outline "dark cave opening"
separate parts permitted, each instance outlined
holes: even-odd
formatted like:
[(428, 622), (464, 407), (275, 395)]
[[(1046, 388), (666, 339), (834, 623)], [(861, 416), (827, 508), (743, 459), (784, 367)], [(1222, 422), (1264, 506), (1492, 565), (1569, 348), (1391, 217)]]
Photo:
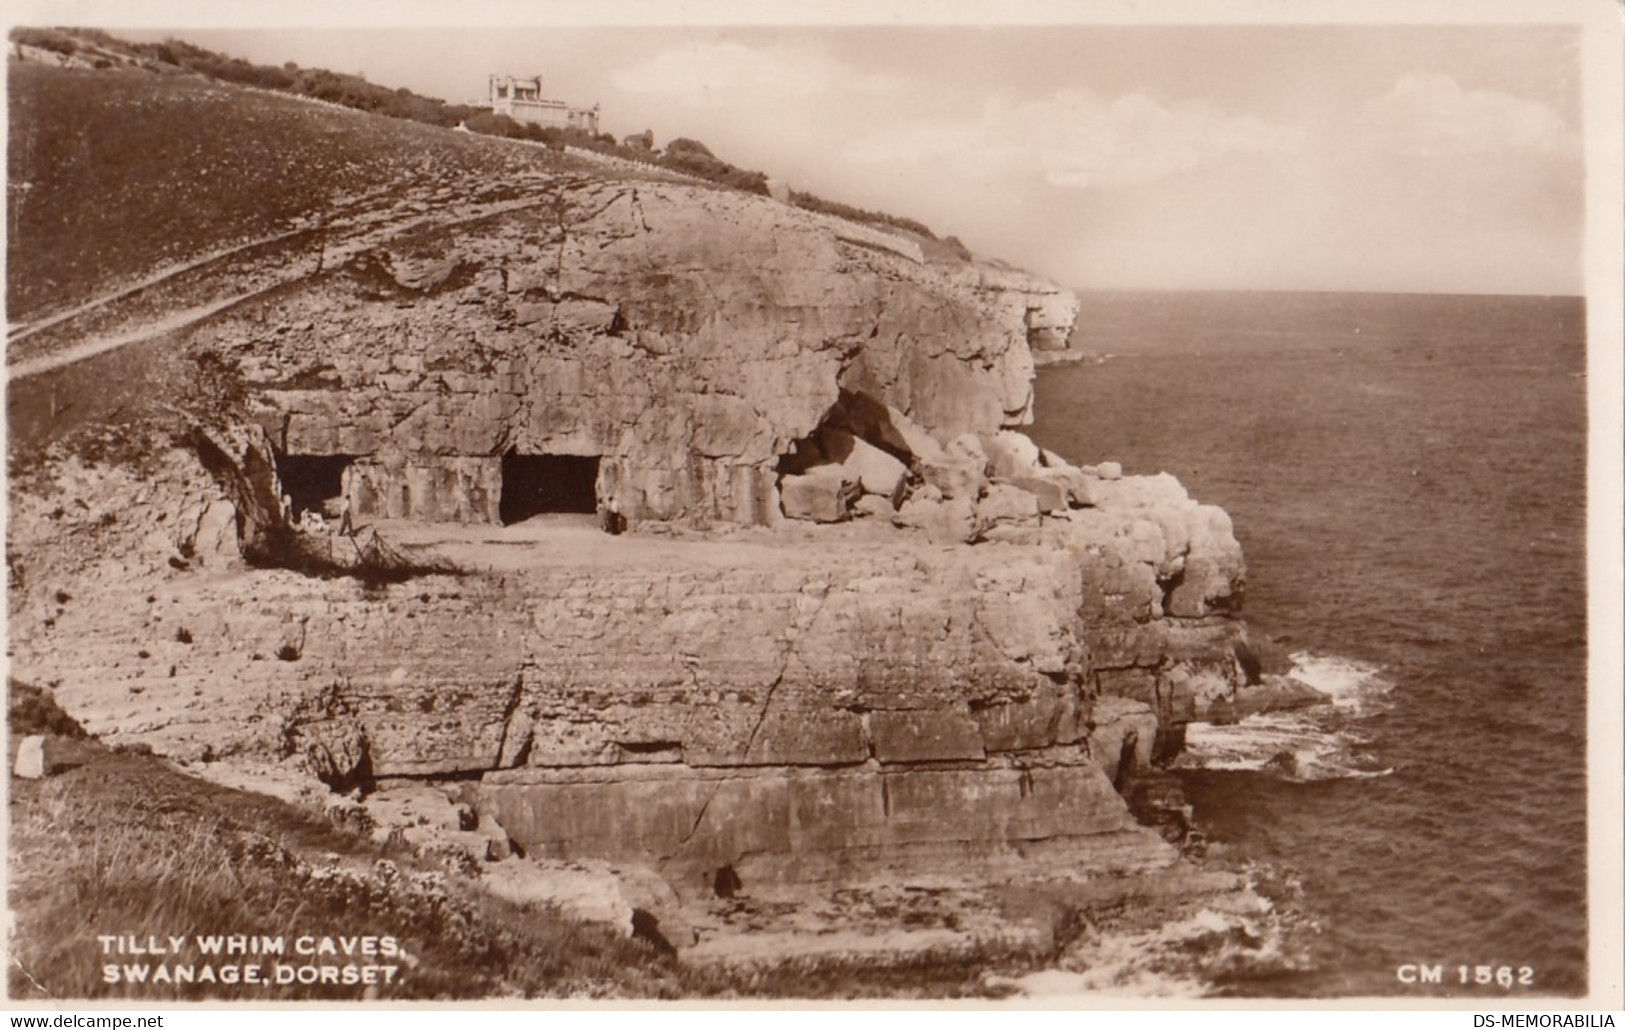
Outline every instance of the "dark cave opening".
[(597, 482), (600, 460), (598, 456), (542, 455), (522, 455), (510, 450), (502, 457), (499, 520), (504, 525), (511, 525), (542, 514), (576, 513), (593, 515), (597, 510)]
[(292, 455), (277, 453), (275, 457), (277, 475), (283, 490), (292, 503), (292, 515), (296, 520), (308, 511), (314, 511), (326, 517), (338, 517), (342, 514), (338, 504), (344, 492), (343, 473), (355, 460), (354, 455)]
[(836, 402), (808, 436), (792, 442), (790, 449), (779, 458), (776, 471), (781, 475), (805, 473), (814, 466), (845, 461), (851, 450), (851, 441), (842, 439), (842, 434), (862, 440), (909, 464), (913, 457), (907, 441), (892, 423), (891, 413), (885, 404), (866, 394), (841, 388)]

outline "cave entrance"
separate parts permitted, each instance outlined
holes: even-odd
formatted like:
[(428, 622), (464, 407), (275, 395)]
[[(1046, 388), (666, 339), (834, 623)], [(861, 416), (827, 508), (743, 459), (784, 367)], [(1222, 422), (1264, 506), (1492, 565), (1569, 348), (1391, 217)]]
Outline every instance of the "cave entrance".
[(884, 403), (866, 394), (841, 388), (836, 402), (809, 435), (793, 442), (789, 451), (780, 456), (776, 470), (781, 474), (801, 475), (817, 465), (844, 462), (851, 452), (851, 440), (842, 436), (859, 439), (884, 451), (908, 465), (914, 458), (908, 437), (893, 424), (892, 412)]
[(307, 512), (313, 511), (328, 519), (342, 516), (342, 500), (344, 492), (344, 473), (355, 461), (354, 455), (291, 455), (276, 453), (275, 458), (276, 469), (283, 491), (291, 501), (293, 518), (297, 520)]
[(510, 450), (502, 457), (499, 520), (504, 525), (510, 525), (539, 515), (565, 513), (592, 514), (597, 512), (597, 482), (600, 460), (599, 456), (522, 455)]

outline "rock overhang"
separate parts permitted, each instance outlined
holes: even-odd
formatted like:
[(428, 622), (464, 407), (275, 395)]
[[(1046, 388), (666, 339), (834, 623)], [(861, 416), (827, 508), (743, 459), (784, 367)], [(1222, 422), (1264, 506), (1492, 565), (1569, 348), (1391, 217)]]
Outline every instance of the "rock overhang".
[(769, 524), (778, 518), (776, 461), (823, 422), (845, 391), (891, 405), (939, 440), (1030, 422), (1032, 365), (1028, 337), (1069, 327), (1077, 302), (1069, 293), (1018, 272), (982, 263), (928, 264), (844, 239), (839, 222), (760, 198), (672, 185), (604, 182), (559, 185), (551, 196), (470, 225), (416, 231), (409, 245), (385, 241), (312, 279), (215, 320), (192, 333), (193, 345), (226, 354), (241, 370), (255, 418), (284, 454), (353, 456), (350, 500), (361, 512), (458, 521), (492, 521), (501, 483), (496, 462), (505, 452), (600, 456), (604, 501), (632, 522)]

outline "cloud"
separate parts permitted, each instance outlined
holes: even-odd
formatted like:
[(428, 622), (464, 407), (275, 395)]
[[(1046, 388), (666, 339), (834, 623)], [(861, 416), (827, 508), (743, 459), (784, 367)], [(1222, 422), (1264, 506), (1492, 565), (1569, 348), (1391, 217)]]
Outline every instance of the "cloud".
[(1436, 71), (1403, 74), (1387, 92), (1363, 104), (1355, 125), (1366, 144), (1397, 153), (1419, 155), (1482, 154), (1505, 152), (1550, 152), (1565, 146), (1571, 137), (1561, 117), (1546, 104), (1487, 89), (1464, 89), (1453, 76)]
[(1078, 188), (1131, 186), (1191, 171), (1235, 155), (1282, 155), (1297, 150), (1301, 134), (1250, 115), (1230, 116), (1204, 103), (1189, 102), (1167, 105), (1140, 92), (1110, 99), (1085, 91), (1065, 88), (1043, 99), (1016, 104), (993, 99), (971, 120), (917, 127), (890, 140), (869, 141), (849, 147), (849, 155), (859, 161), (947, 160), (978, 175), (1005, 175), (1037, 172), (1053, 185)]
[(783, 46), (749, 47), (736, 42), (706, 42), (665, 50), (640, 64), (611, 75), (614, 86), (631, 93), (657, 94), (678, 98), (695, 105), (710, 103), (719, 95), (815, 97), (837, 93), (878, 93), (892, 90), (899, 84), (891, 77), (854, 69), (817, 51)]

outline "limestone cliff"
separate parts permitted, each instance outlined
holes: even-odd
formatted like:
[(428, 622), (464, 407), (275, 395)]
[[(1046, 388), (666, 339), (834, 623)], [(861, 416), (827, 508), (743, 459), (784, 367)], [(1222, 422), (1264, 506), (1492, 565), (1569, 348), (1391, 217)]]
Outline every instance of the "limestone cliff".
[[(991, 262), (922, 262), (919, 247), (755, 196), (558, 167), (540, 150), (520, 189), (482, 207), (412, 202), (324, 241), (313, 262), (255, 267), (265, 286), (223, 304), (185, 293), (182, 312), (143, 310), (169, 328), (154, 359), (224, 370), (227, 399), (137, 470), (58, 455), (13, 490), (9, 543), (14, 675), (53, 686), (63, 706), (92, 731), (192, 762), (292, 762), (344, 790), (401, 777), (474, 779), (479, 808), (532, 856), (638, 859), (660, 868), (684, 894), (732, 877), (748, 883), (841, 882), (948, 874), (982, 880), (1100, 873), (1169, 863), (1175, 852), (1134, 818), (1116, 788), (1178, 749), (1182, 724), (1244, 690), (1232, 658), (1244, 566), (1226, 514), (1191, 500), (1171, 477), (1125, 477), (1113, 466), (1072, 465), (1013, 431), (1031, 418), (1032, 347), (1066, 338), (1078, 303), (1067, 291)], [(387, 583), (261, 567), (291, 540), (328, 555), (327, 574), (378, 547), (420, 558), (415, 575)], [(585, 469), (585, 506), (621, 535), (523, 516), (582, 503), (557, 483)], [(353, 537), (296, 521), (335, 499), (360, 531)], [(49, 329), (71, 356), (73, 319)], [(466, 140), (469, 161), (502, 142)]]
[(353, 457), (347, 490), (359, 515), (499, 522), (504, 453), (599, 458), (596, 499), (637, 520), (771, 524), (778, 519), (778, 461), (822, 423), (843, 391), (883, 401), (941, 438), (1030, 422), (1032, 365), (1027, 336), (1070, 325), (1077, 303), (1069, 294), (1025, 275), (978, 263), (925, 264), (866, 242), (851, 226), (761, 198), (688, 186), (563, 178), (535, 185), (524, 204), (474, 224), (426, 225), (357, 254), (344, 264), (198, 330), (195, 341), (229, 356), (241, 369), (255, 415), (284, 455)]
[[(340, 788), (398, 777), (480, 777), (480, 806), (532, 855), (646, 860), (689, 889), (729, 866), (748, 883), (879, 878), (931, 872), (1002, 878), (1136, 868), (1173, 858), (1155, 835), (1138, 827), (1112, 782), (1149, 766), (1154, 742), (1237, 688), (1229, 652), (1242, 627), (1186, 583), (1232, 587), (1239, 567), (1223, 514), (1186, 500), (1171, 481), (1101, 480), (1099, 505), (1033, 519), (1025, 541), (933, 544), (924, 531), (872, 521), (674, 539), (648, 533), (609, 537), (588, 526), (417, 532), (464, 572), (382, 587), (237, 566), (230, 504), (176, 452), (173, 475), (143, 483), (64, 478), (62, 495), (103, 499), (53, 519), (44, 499), (22, 498), (13, 541), (34, 586), (12, 617), (16, 674), (55, 686), (62, 703), (92, 731), (190, 761), (296, 762)], [(37, 560), (54, 545), (101, 553), (76, 567)], [(34, 526), (50, 540), (21, 537)]]

